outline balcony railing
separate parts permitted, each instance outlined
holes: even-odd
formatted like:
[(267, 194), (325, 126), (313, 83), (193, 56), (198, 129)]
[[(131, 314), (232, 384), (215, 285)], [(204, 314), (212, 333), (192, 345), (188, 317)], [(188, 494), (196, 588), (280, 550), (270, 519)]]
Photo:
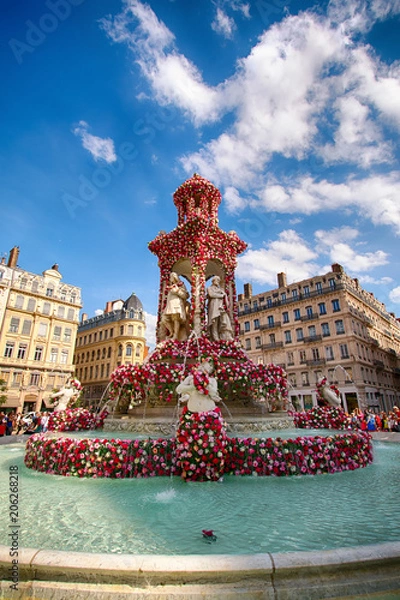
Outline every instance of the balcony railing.
[(262, 345), (262, 349), (264, 350), (268, 350), (278, 348), (282, 348), (283, 346), (283, 342), (272, 342), (274, 343), (264, 344)]
[(303, 338), (303, 341), (304, 343), (317, 342), (322, 340), (322, 335), (316, 335), (312, 336), (308, 336)]
[(259, 329), (262, 330), (269, 330), (281, 326), (281, 322), (280, 321), (276, 321), (273, 323), (271, 323), (260, 325)]
[(322, 366), (326, 364), (326, 360), (324, 359), (315, 359), (313, 360), (308, 360), (306, 361), (306, 365), (311, 367)]

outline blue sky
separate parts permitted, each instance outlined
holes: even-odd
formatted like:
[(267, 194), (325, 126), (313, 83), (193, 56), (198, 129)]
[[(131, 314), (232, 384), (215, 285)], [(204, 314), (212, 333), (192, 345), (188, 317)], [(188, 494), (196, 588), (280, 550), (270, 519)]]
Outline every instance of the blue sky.
[(5, 254), (15, 245), (20, 245), (20, 266), (37, 273), (58, 262), (64, 281), (81, 286), (85, 311), (92, 317), (108, 300), (128, 297), (133, 290), (143, 302), (151, 334), (157, 309), (159, 274), (156, 257), (146, 247), (160, 230), (171, 231), (178, 223), (172, 196), (177, 187), (195, 172), (209, 179), (221, 190), (220, 225), (226, 232), (234, 228), (249, 247), (240, 258), (237, 273), (238, 292), (250, 280), (255, 294), (276, 286), (276, 273), (286, 271), (289, 284), (327, 271), (336, 261), (398, 316), (400, 312), (400, 267), (399, 263), (400, 195), (399, 141), (400, 119), (400, 0), (314, 2), (274, 0), (151, 0), (147, 2), (106, 0), (3, 0), (1, 10), (1, 66), (2, 76), (0, 149), (1, 253)]

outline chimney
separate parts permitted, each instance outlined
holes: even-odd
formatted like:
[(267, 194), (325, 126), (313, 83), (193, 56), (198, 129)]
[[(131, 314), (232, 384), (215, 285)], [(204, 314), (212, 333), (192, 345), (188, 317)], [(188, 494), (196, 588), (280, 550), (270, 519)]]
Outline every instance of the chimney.
[(112, 312), (113, 301), (112, 303), (112, 301), (108, 301), (106, 304), (105, 311), (104, 311), (106, 314)]
[(277, 274), (278, 287), (281, 288), (287, 287), (287, 281), (286, 274), (283, 272)]
[(343, 268), (340, 264), (336, 263), (335, 263), (331, 265), (332, 271), (332, 272), (337, 273), (343, 274), (342, 273), (344, 272)]
[(87, 320), (88, 318), (88, 314), (86, 313), (82, 313), (81, 320), (83, 322)]
[(6, 264), (6, 260), (5, 257), (2, 257), (1, 260), (1, 265), (5, 265)]
[(18, 246), (14, 246), (10, 251), (7, 266), (12, 268), (16, 268), (17, 266), (19, 254), (19, 248)]
[(247, 299), (252, 297), (252, 286), (250, 283), (246, 283), (245, 285), (244, 283), (244, 295)]

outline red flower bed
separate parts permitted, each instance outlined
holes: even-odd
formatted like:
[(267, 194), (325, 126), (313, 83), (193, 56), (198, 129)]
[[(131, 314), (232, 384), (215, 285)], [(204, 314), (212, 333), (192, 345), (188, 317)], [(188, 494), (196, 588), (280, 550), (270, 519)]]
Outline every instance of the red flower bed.
[(49, 418), (48, 427), (48, 431), (74, 431), (99, 429), (103, 427), (105, 418), (106, 418), (109, 411), (105, 410), (100, 414), (98, 415), (86, 409), (80, 408), (67, 409), (66, 410), (52, 413)]
[(343, 409), (325, 406), (319, 406), (303, 412), (289, 412), (288, 414), (293, 417), (295, 427), (299, 428), (314, 429), (334, 429), (341, 430), (354, 428), (351, 424), (351, 419)]

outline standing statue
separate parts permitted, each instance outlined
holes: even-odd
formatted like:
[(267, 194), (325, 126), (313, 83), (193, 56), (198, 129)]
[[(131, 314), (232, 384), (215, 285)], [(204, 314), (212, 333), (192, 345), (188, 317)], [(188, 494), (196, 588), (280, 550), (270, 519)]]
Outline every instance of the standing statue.
[[(57, 392), (50, 395), (50, 399), (54, 399), (59, 398), (59, 399), (54, 409), (54, 413), (55, 412), (65, 411), (69, 404), (71, 400), (79, 395), (80, 390), (78, 386), (79, 385), (75, 385), (68, 379), (63, 388), (62, 388)], [(73, 380), (77, 383), (75, 384), (80, 384), (77, 380)]]
[(187, 408), (192, 413), (208, 412), (213, 411), (216, 407), (215, 403), (221, 400), (218, 391), (218, 386), (217, 379), (211, 376), (213, 369), (213, 365), (211, 361), (204, 361), (198, 368), (198, 369), (189, 375), (177, 386), (176, 391), (180, 396), (180, 402), (187, 402)]
[(169, 282), (166, 306), (161, 318), (160, 331), (160, 340), (169, 339), (183, 341), (187, 339), (188, 305), (188, 299), (189, 295), (184, 284), (175, 272), (171, 272)]
[(339, 395), (331, 388), (325, 377), (320, 379), (317, 384), (319, 388), (319, 391), (323, 399), (331, 406), (335, 408), (340, 407), (341, 403), (341, 399)]
[(214, 276), (210, 285), (207, 291), (208, 299), (208, 326), (210, 333), (210, 338), (212, 341), (225, 340), (232, 340), (234, 336), (230, 319), (228, 312), (228, 300), (226, 292), (220, 285), (220, 276)]

